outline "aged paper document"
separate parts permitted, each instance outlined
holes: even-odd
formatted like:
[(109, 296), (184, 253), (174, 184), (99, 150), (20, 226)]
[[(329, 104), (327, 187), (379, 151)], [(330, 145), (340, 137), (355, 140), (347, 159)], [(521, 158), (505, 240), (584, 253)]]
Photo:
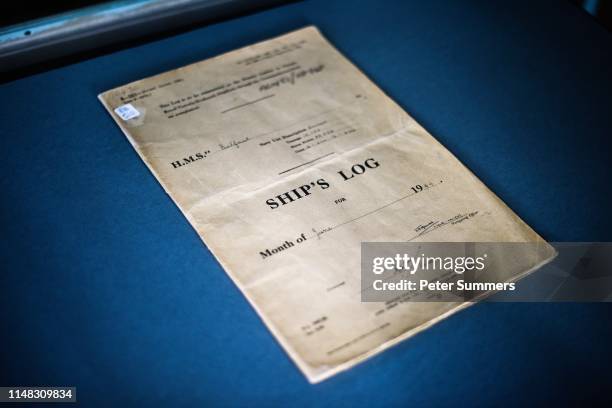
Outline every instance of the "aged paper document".
[(516, 279), (555, 254), (548, 245), (419, 124), (346, 59), (312, 26), (279, 37), (102, 93), (100, 99), (143, 160), (280, 343), (311, 382), (320, 381), (412, 335), (465, 306), (469, 302), (403, 302), (381, 312), (381, 304), (361, 301), (360, 248), (362, 242), (442, 241), (505, 242), (542, 242), (544, 250), (535, 263), (520, 261), (506, 272), (505, 280)]

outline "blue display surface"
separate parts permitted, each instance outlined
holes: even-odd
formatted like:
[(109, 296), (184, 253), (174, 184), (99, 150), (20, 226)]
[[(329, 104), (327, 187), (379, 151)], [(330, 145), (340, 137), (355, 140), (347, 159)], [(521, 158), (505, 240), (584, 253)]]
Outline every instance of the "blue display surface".
[(612, 35), (581, 10), (564, 1), (481, 1), (308, 1), (283, 6), (30, 77), (0, 86), (0, 172), (2, 247), (0, 254), (0, 386), (35, 385), (77, 386), (77, 399), (87, 406), (246, 404), (380, 406), (385, 404), (475, 406), (581, 402), (610, 398), (612, 349), (612, 304), (478, 304), (352, 369), (317, 385), (309, 385), (140, 159), (96, 97), (102, 91), (213, 56), (314, 23), (330, 41), (437, 138), (544, 238), (553, 241), (612, 241), (611, 193), (612, 125)]

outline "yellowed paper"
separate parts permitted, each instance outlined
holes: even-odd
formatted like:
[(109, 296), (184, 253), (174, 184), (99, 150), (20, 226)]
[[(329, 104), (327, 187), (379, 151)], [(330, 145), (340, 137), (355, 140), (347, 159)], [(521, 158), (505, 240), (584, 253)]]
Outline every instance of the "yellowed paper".
[[(133, 146), (294, 361), (311, 382), (318, 382), (420, 331), (470, 303), (405, 303), (379, 316), (377, 304), (360, 302), (360, 243), (368, 241), (429, 241), (544, 242), (450, 153), (325, 40), (315, 27), (308, 27), (295, 32), (100, 94), (100, 99)], [(529, 271), (534, 265), (522, 265), (506, 278), (514, 279)], [(550, 247), (541, 262), (555, 254)]]

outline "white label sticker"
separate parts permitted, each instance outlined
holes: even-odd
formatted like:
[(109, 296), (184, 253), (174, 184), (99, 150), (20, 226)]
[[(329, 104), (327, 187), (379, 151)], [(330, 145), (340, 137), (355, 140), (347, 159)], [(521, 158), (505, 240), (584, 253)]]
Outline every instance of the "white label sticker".
[(122, 120), (126, 121), (130, 119), (138, 117), (140, 113), (133, 105), (128, 103), (119, 107), (114, 110), (116, 114), (120, 116)]

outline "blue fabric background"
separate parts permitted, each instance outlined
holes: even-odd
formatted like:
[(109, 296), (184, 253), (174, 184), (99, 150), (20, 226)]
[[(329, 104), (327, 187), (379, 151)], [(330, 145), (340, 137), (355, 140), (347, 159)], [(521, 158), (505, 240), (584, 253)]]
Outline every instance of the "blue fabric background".
[(87, 405), (143, 405), (250, 404), (379, 406), (384, 405), (468, 405), (473, 406), (581, 402), (598, 398), (609, 399), (612, 326), (610, 304), (479, 304), (341, 375), (315, 386), (308, 384), (262, 323), (139, 158), (95, 96), (103, 91), (314, 23), (347, 56), (456, 155), (532, 227), (550, 241), (611, 241), (612, 235), (610, 180), (612, 105), (612, 35), (583, 12), (565, 1), (477, 1), (312, 1), (291, 4), (12, 82), (0, 87), (0, 179), (2, 244), (0, 254), (0, 385), (69, 385), (78, 387), (78, 399)]

